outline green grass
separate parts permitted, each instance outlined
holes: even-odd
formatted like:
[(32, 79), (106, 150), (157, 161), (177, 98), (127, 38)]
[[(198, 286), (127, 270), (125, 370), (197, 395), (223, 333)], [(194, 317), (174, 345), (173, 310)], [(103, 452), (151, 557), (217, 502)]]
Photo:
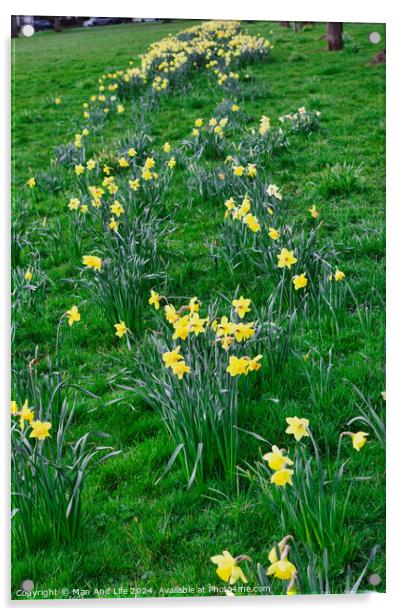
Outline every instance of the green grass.
[[(271, 177), (289, 199), (289, 215), (295, 223), (306, 224), (308, 207), (315, 202), (324, 222), (322, 235), (341, 247), (341, 264), (360, 306), (367, 305), (370, 319), (363, 323), (357, 311), (350, 308), (338, 335), (323, 331), (311, 319), (298, 339), (302, 352), (314, 349), (313, 358), (333, 356), (329, 386), (317, 405), (299, 357), (292, 357), (279, 374), (265, 376), (262, 397), (252, 395), (243, 411), (241, 428), (259, 433), (271, 442), (282, 442), (286, 416), (308, 417), (321, 450), (331, 456), (336, 449), (338, 436), (355, 413), (347, 379), (373, 398), (377, 407), (383, 406), (381, 392), (384, 388), (385, 132), (385, 67), (367, 64), (377, 50), (368, 40), (373, 24), (345, 24), (345, 29), (358, 45), (358, 52), (327, 53), (321, 24), (298, 34), (267, 22), (245, 24), (249, 33), (260, 33), (275, 42), (268, 63), (249, 66), (250, 80), (243, 85), (244, 101), (239, 102), (255, 126), (264, 113), (276, 122), (278, 117), (302, 106), (321, 111), (321, 129), (309, 137), (291, 136), (291, 147), (270, 162)], [(63, 337), (61, 352), (72, 379), (90, 389), (99, 399), (80, 398), (74, 435), (100, 429), (110, 434), (113, 446), (123, 452), (97, 469), (87, 481), (83, 510), (88, 517), (77, 544), (53, 547), (45, 538), (31, 553), (13, 553), (13, 596), (23, 580), (32, 579), (36, 588), (81, 588), (93, 596), (94, 589), (133, 585), (152, 588), (152, 595), (162, 594), (161, 587), (207, 586), (218, 581), (208, 557), (227, 549), (234, 554), (247, 554), (256, 562), (267, 563), (267, 551), (281, 536), (279, 525), (258, 493), (243, 486), (238, 493), (222, 481), (211, 480), (187, 490), (179, 467), (155, 486), (173, 450), (159, 418), (133, 394), (127, 394), (122, 401), (107, 405), (123, 395), (116, 385), (116, 366), (132, 363), (131, 354), (118, 340), (99, 311), (88, 303), (82, 307), (82, 322)], [(45, 228), (54, 232), (55, 241), (40, 240), (41, 266), (51, 281), (41, 313), (28, 313), (17, 331), (15, 365), (24, 366), (34, 355), (36, 345), (41, 359), (54, 352), (56, 325), (64, 311), (80, 299), (80, 293), (69, 280), (76, 276), (81, 261), (62, 240), (68, 226), (68, 191), (49, 194), (32, 204), (24, 184), (29, 177), (48, 166), (55, 147), (70, 140), (82, 113), (82, 104), (95, 90), (98, 76), (124, 66), (146, 50), (149, 44), (190, 25), (189, 21), (166, 24), (127, 25), (41, 34), (13, 41), (13, 184), (18, 209), (26, 202), (30, 224), (46, 217)], [(187, 208), (186, 169), (177, 169), (166, 206), (174, 213), (175, 234), (167, 242), (170, 259), (168, 295), (197, 296), (206, 302), (221, 292), (231, 298), (237, 286), (257, 303), (264, 297), (264, 288), (244, 271), (233, 280), (221, 266), (215, 274), (206, 240), (216, 239), (222, 218), (223, 202), (197, 199)], [(385, 545), (385, 503), (384, 455), (374, 437), (359, 454), (352, 455), (347, 473), (371, 478), (356, 485), (351, 496), (347, 523), (357, 547), (352, 553), (351, 568), (360, 572), (374, 544)], [(163, 98), (148, 117), (156, 149), (166, 141), (176, 145), (188, 135), (197, 117), (209, 118), (222, 95), (218, 88), (211, 89), (205, 76), (196, 76), (185, 93), (179, 91)], [(112, 118), (93, 146), (94, 154), (102, 144), (114, 144), (133, 128), (125, 114)], [(253, 463), (259, 458), (259, 443), (242, 434), (241, 463)], [(346, 564), (335, 553), (329, 556), (336, 587), (340, 590)], [(386, 587), (383, 549), (372, 568), (382, 576), (381, 591)], [(347, 165), (350, 176), (339, 178), (338, 165)], [(312, 388), (318, 381), (312, 361), (305, 366), (312, 372)], [(21, 254), (24, 268), (32, 263), (27, 249)], [(225, 493), (217, 503), (211, 488)], [(52, 104), (56, 95), (63, 97), (60, 107)], [(384, 25), (374, 27), (385, 37)]]

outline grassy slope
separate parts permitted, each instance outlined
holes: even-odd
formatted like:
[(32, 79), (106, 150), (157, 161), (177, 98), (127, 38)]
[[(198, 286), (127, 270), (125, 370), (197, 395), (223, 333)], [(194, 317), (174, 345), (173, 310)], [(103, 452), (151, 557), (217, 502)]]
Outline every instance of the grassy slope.
[[(363, 328), (354, 314), (336, 339), (326, 334), (321, 339), (313, 324), (304, 338), (305, 351), (315, 345), (324, 356), (333, 346), (334, 366), (330, 390), (313, 415), (307, 383), (291, 362), (281, 375), (266, 384), (266, 393), (280, 398), (280, 405), (252, 399), (242, 425), (263, 434), (274, 442), (282, 438), (284, 419), (289, 413), (311, 418), (316, 433), (333, 449), (338, 434), (354, 414), (343, 378), (349, 379), (378, 400), (383, 386), (384, 352), (384, 310), (373, 288), (384, 294), (384, 221), (385, 75), (383, 66), (368, 67), (367, 62), (376, 51), (367, 39), (372, 25), (348, 25), (346, 29), (360, 46), (359, 53), (326, 53), (322, 25), (297, 35), (272, 23), (249, 24), (247, 30), (268, 36), (272, 29), (275, 48), (268, 64), (252, 66), (250, 73), (259, 83), (257, 95), (246, 88), (244, 107), (256, 123), (263, 112), (274, 118), (304, 105), (322, 111), (322, 129), (310, 138), (293, 137), (291, 149), (272, 162), (272, 178), (290, 196), (295, 219), (306, 220), (306, 208), (315, 202), (325, 222), (325, 231), (346, 248), (342, 264), (360, 301), (372, 301), (370, 328)], [(257, 561), (266, 562), (266, 549), (277, 536), (277, 525), (253, 494), (232, 495), (218, 504), (205, 498), (210, 486), (228, 492), (225, 485), (212, 482), (183, 492), (180, 471), (157, 486), (153, 485), (172, 449), (157, 417), (131, 398), (133, 405), (99, 406), (95, 413), (88, 414), (94, 403), (81, 401), (77, 433), (100, 427), (112, 435), (112, 442), (123, 454), (94, 473), (87, 485), (85, 509), (89, 517), (78, 545), (51, 549), (45, 542), (31, 555), (25, 554), (14, 561), (14, 589), (26, 578), (33, 579), (37, 588), (64, 587), (90, 589), (132, 581), (158, 590), (160, 585), (189, 585), (215, 583), (215, 578), (208, 556), (228, 548), (234, 553), (247, 553)], [(81, 113), (81, 103), (91, 95), (98, 75), (124, 65), (146, 49), (149, 43), (186, 27), (186, 22), (163, 25), (119, 26), (83, 31), (38, 34), (31, 40), (16, 40), (14, 60), (15, 96), (14, 179), (17, 190), (34, 171), (47, 166), (53, 147), (71, 137), (72, 123)], [(184, 208), (175, 215), (178, 230), (170, 247), (173, 255), (170, 288), (181, 295), (196, 295), (205, 300), (222, 290), (229, 296), (235, 288), (220, 272), (214, 277), (204, 237), (213, 238), (222, 217), (222, 204), (197, 201), (190, 213)], [(70, 361), (72, 375), (84, 381), (105, 402), (118, 396), (107, 382), (115, 363), (105, 355), (125, 356), (97, 310), (87, 310), (80, 325), (63, 344), (63, 352)], [(65, 309), (76, 299), (64, 278), (76, 275), (77, 260), (62, 247), (57, 256), (43, 254), (42, 266), (54, 282), (43, 314), (31, 317), (17, 339), (21, 355), (30, 358), (37, 343), (42, 354), (53, 348), (56, 323)], [(376, 477), (361, 485), (351, 507), (350, 519), (362, 548), (357, 564), (361, 564), (369, 548), (384, 539), (382, 453), (374, 441), (360, 457), (354, 457), (350, 473)], [(186, 97), (174, 95), (164, 99), (150, 119), (156, 147), (166, 141), (178, 142), (188, 134), (196, 116), (208, 117), (222, 94), (206, 89), (206, 81), (199, 77)], [(363, 165), (366, 189), (347, 196), (324, 198), (320, 191), (320, 174), (326, 165), (344, 161)], [(65, 194), (37, 204), (39, 215), (48, 217), (50, 226), (57, 219), (66, 225)], [(112, 120), (103, 135), (108, 144), (130, 128), (124, 116)], [(185, 203), (187, 196), (182, 174), (177, 173), (169, 203)], [(258, 456), (258, 447), (247, 440), (242, 451), (250, 462)], [(243, 276), (241, 291), (254, 297), (259, 293)], [(330, 567), (338, 574), (340, 565), (335, 556)], [(57, 108), (51, 101), (59, 94), (64, 102)], [(384, 575), (383, 561), (379, 559), (376, 569)], [(383, 26), (375, 26), (383, 34)]]

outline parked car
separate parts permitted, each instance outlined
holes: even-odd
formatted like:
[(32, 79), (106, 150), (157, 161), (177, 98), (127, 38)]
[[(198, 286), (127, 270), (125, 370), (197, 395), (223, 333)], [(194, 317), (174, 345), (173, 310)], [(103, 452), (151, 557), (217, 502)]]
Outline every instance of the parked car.
[(54, 27), (53, 26), (50, 21), (49, 21), (45, 19), (34, 19), (32, 24), (36, 32), (37, 31), (42, 31), (47, 29), (51, 29)]
[(113, 18), (105, 17), (90, 17), (89, 19), (83, 22), (83, 27), (88, 27), (103, 26), (112, 24), (114, 22)]

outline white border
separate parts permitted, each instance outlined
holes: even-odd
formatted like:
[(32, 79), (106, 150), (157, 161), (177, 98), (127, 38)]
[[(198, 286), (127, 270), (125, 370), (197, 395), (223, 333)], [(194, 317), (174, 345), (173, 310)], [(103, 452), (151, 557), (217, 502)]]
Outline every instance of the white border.
[(63, 14), (114, 15), (135, 15), (143, 17), (262, 19), (271, 20), (301, 20), (387, 23), (387, 305), (387, 387), (388, 425), (387, 476), (388, 487), (387, 532), (387, 595), (382, 595), (311, 597), (305, 596), (289, 597), (217, 598), (109, 600), (101, 601), (90, 600), (59, 602), (49, 601), (18, 603), (9, 601), (8, 540), (4, 531), (8, 526), (8, 493), (9, 359), (8, 296), (9, 266), (8, 211), (10, 174), (9, 159), (9, 102), (10, 14), (55, 14), (56, 5), (48, 0), (10, 2), (6, 0), (2, 6), (0, 25), (3, 56), (1, 71), (3, 76), (1, 104), (4, 111), (2, 115), (3, 141), (0, 185), (3, 193), (0, 230), (1, 332), (0, 343), (1, 371), (1, 406), (3, 423), (1, 427), (2, 495), (1, 519), (4, 539), (1, 562), (0, 585), (2, 602), (5, 607), (22, 614), (27, 609), (65, 609), (77, 611), (106, 609), (111, 612), (117, 609), (143, 611), (211, 610), (231, 614), (251, 610), (256, 614), (266, 614), (270, 611), (283, 615), (296, 613), (300, 616), (319, 614), (324, 609), (326, 614), (364, 612), (365, 616), (376, 615), (381, 608), (393, 614), (393, 606), (400, 604), (401, 567), (400, 496), (400, 441), (402, 434), (401, 410), (398, 403), (401, 399), (399, 384), (401, 380), (401, 325), (399, 316), (402, 294), (400, 289), (401, 267), (400, 244), (402, 203), (400, 197), (402, 114), (402, 102), (400, 80), (402, 51), (401, 39), (401, 7), (391, 0), (356, 2), (337, 0), (327, 5), (319, 0), (272, 2), (257, 0), (241, 3), (230, 0), (204, 0), (200, 3), (185, 3), (179, 0), (149, 0), (145, 3), (114, 0), (113, 4), (91, 0), (57, 3), (57, 12)]

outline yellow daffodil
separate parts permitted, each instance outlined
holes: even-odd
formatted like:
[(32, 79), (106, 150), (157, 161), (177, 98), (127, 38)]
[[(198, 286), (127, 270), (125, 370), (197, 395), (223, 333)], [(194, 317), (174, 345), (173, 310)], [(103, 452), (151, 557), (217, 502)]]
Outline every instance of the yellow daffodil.
[(169, 153), (171, 150), (172, 149), (170, 144), (169, 142), (165, 142), (163, 146), (163, 150), (165, 153)]
[(83, 265), (84, 265), (95, 270), (95, 271), (99, 271), (100, 270), (102, 265), (102, 261), (99, 257), (92, 255), (84, 255), (82, 259)]
[(200, 303), (197, 297), (195, 296), (190, 299), (190, 300), (188, 308), (189, 308), (190, 312), (198, 312), (200, 308)]
[(289, 458), (285, 456), (282, 452), (277, 446), (273, 445), (272, 447), (272, 451), (267, 453), (262, 458), (267, 461), (269, 466), (272, 470), (279, 471), (287, 465), (293, 465), (293, 461)]
[(235, 209), (236, 205), (236, 204), (233, 198), (231, 196), (231, 198), (226, 200), (225, 202), (225, 206), (227, 209), (226, 213), (225, 214), (225, 218), (227, 218), (227, 217), (231, 211)]
[(56, 97), (54, 100), (54, 102), (56, 105), (60, 105), (62, 101), (60, 97)]
[(263, 356), (262, 355), (258, 355), (253, 358), (248, 358), (247, 371), (258, 371), (261, 367), (260, 360), (261, 360)]
[(80, 208), (80, 211), (84, 214), (86, 214), (88, 210), (88, 205), (84, 204), (82, 204)]
[(135, 157), (137, 153), (137, 152), (134, 147), (130, 147), (132, 148), (129, 148), (127, 154), (131, 157)]
[(190, 332), (190, 319), (189, 315), (185, 315), (180, 317), (173, 323), (174, 330), (173, 337), (173, 341), (179, 338), (184, 341), (188, 336)]
[(271, 479), (271, 483), (273, 483), (281, 487), (285, 486), (287, 484), (292, 485), (292, 475), (294, 474), (293, 470), (285, 468), (282, 469), (272, 474)]
[(176, 165), (176, 161), (175, 157), (171, 157), (167, 163), (167, 165), (169, 169), (173, 169)]
[(124, 321), (120, 321), (120, 322), (114, 325), (116, 331), (115, 335), (121, 338), (128, 333), (128, 329)]
[(68, 209), (69, 207), (70, 211), (77, 210), (80, 206), (80, 200), (77, 198), (71, 198), (68, 204)]
[(179, 318), (179, 316), (174, 307), (172, 304), (169, 304), (164, 307), (166, 320), (171, 324), (175, 323)]
[(272, 227), (269, 227), (269, 234), (268, 232), (269, 237), (275, 241), (279, 239), (280, 235), (279, 231)]
[(92, 159), (89, 159), (87, 162), (86, 166), (88, 170), (93, 170), (96, 166), (96, 161)]
[(111, 213), (118, 217), (125, 212), (124, 208), (123, 207), (119, 201), (115, 200), (111, 206), (110, 205), (110, 209)]
[(155, 160), (151, 157), (147, 157), (147, 158), (144, 164), (144, 168), (147, 169), (152, 169), (155, 165)]
[(293, 434), (296, 440), (299, 441), (304, 437), (309, 436), (308, 428), (309, 424), (309, 420), (304, 418), (299, 419), (296, 415), (295, 417), (287, 417), (286, 422), (288, 423), (288, 427), (286, 429), (286, 434)]
[(203, 119), (201, 118), (197, 118), (195, 121), (195, 126), (199, 128), (203, 126)]
[(81, 316), (76, 305), (73, 305), (70, 309), (66, 311), (66, 315), (68, 318), (68, 324), (71, 328), (74, 322), (76, 322), (80, 321), (81, 317)]
[(118, 232), (119, 224), (119, 222), (113, 217), (112, 217), (108, 225), (109, 229), (115, 232)]
[(49, 437), (50, 437), (49, 431), (53, 425), (49, 422), (43, 422), (38, 420), (36, 421), (32, 421), (30, 425), (31, 425), (32, 431), (29, 436), (31, 438), (36, 438), (42, 441)]
[(240, 165), (236, 165), (234, 166), (233, 167), (233, 171), (234, 175), (239, 176), (239, 177), (243, 175), (245, 170), (246, 169), (242, 166)]
[(234, 299), (232, 302), (232, 306), (234, 307), (235, 311), (239, 316), (242, 320), (244, 318), (245, 314), (251, 311), (250, 307), (251, 301), (251, 299), (246, 299), (241, 295), (239, 299)]
[(148, 170), (150, 169), (144, 169), (142, 172), (141, 177), (146, 181), (150, 181), (152, 178), (152, 173)]
[(274, 199), (281, 200), (282, 200), (282, 195), (279, 189), (276, 185), (272, 184), (270, 184), (267, 189), (267, 192), (268, 196), (272, 196), (276, 198)]
[(165, 364), (166, 368), (170, 368), (174, 365), (173, 364), (178, 362), (179, 361), (183, 360), (183, 356), (180, 353), (180, 346), (176, 346), (172, 351), (168, 351), (163, 354), (162, 358)]
[(233, 342), (234, 338), (230, 336), (225, 336), (221, 338), (220, 339), (221, 345), (223, 349), (227, 350)]
[(269, 117), (264, 115), (261, 119), (260, 122), (259, 132), (261, 136), (263, 136), (269, 131), (270, 127), (270, 119)]
[(248, 358), (244, 357), (239, 358), (233, 355), (229, 357), (229, 364), (225, 370), (233, 377), (238, 376), (243, 374), (247, 374), (248, 366), (248, 362), (249, 364)]
[(160, 300), (161, 298), (159, 294), (153, 290), (151, 290), (151, 294), (150, 297), (148, 301), (149, 305), (153, 305), (157, 311), (160, 307)]
[(129, 166), (129, 164), (125, 157), (121, 157), (118, 159), (118, 163), (121, 168), (125, 168)]
[(217, 565), (216, 572), (219, 578), (225, 582), (229, 582), (231, 585), (236, 583), (239, 578), (245, 583), (248, 582), (242, 570), (238, 565), (241, 561), (246, 559), (251, 560), (247, 557), (239, 557), (235, 558), (227, 551), (223, 551), (222, 555), (218, 555), (211, 557), (211, 562)]
[(246, 170), (247, 176), (251, 177), (255, 177), (257, 174), (256, 164), (249, 163)]
[(308, 208), (308, 210), (313, 218), (315, 219), (316, 218), (319, 216), (319, 213), (317, 209), (315, 204), (313, 204), (311, 208)]
[(191, 372), (190, 366), (186, 365), (184, 361), (178, 361), (180, 362), (175, 362), (171, 367), (173, 373), (177, 376), (179, 380), (183, 380), (182, 379), (184, 375)]
[(28, 282), (32, 281), (33, 275), (29, 268), (25, 273), (24, 275), (24, 279)]
[(291, 266), (297, 262), (297, 258), (294, 257), (294, 252), (293, 250), (289, 251), (285, 248), (282, 248), (281, 252), (278, 256), (277, 254), (278, 262), (278, 266), (279, 268), (283, 268), (288, 267), (286, 268), (291, 269)]
[(230, 322), (228, 318), (226, 316), (222, 316), (220, 323), (217, 326), (217, 335), (219, 338), (233, 335), (236, 332), (237, 326), (235, 323)]
[(342, 281), (343, 281), (345, 277), (345, 273), (337, 268), (335, 272), (334, 277), (337, 282)]
[(254, 322), (249, 323), (245, 323), (241, 322), (236, 324), (235, 335), (237, 342), (241, 342), (248, 339), (254, 335), (255, 333)]
[(205, 323), (209, 320), (206, 318), (200, 318), (199, 314), (196, 312), (192, 314), (192, 315), (189, 322), (190, 331), (196, 335), (197, 336), (201, 333), (205, 333), (205, 326), (204, 328)]
[(120, 114), (124, 112), (125, 110), (124, 106), (122, 104), (118, 104), (117, 107), (117, 112)]
[(271, 564), (275, 563), (276, 562), (281, 559), (282, 554), (289, 541), (289, 540), (293, 538), (292, 535), (287, 535), (272, 548), (268, 555), (268, 558)]
[(32, 188), (36, 186), (36, 179), (33, 177), (30, 178), (26, 181), (28, 182), (26, 182), (29, 188)]
[(303, 274), (293, 276), (292, 281), (294, 285), (295, 290), (298, 290), (306, 287), (308, 283), (308, 281), (306, 277), (306, 272), (302, 273)]
[(140, 185), (140, 183), (138, 179), (133, 179), (135, 180), (130, 180), (129, 183), (130, 188), (134, 191), (136, 191), (139, 189)]
[(74, 167), (76, 175), (80, 175), (84, 173), (85, 169), (85, 168), (82, 164), (78, 164)]
[(240, 217), (244, 217), (248, 214), (251, 207), (251, 202), (249, 198), (247, 197), (246, 196), (243, 200), (241, 205), (238, 211), (238, 214)]
[(295, 565), (289, 561), (285, 557), (285, 559), (277, 561), (270, 565), (267, 571), (267, 575), (272, 575), (276, 578), (283, 580), (290, 580), (291, 578), (297, 571)]
[(29, 404), (27, 399), (26, 399), (19, 413), (19, 418), (20, 429), (23, 430), (25, 425), (25, 422), (31, 423), (34, 419), (34, 413), (33, 409), (29, 407)]
[(237, 112), (238, 112), (240, 108), (237, 104), (233, 104), (231, 108), (231, 111), (236, 113)]
[(358, 451), (366, 444), (369, 434), (362, 431), (360, 431), (356, 433), (349, 433), (352, 439), (352, 444), (355, 450)]
[(19, 411), (19, 409), (18, 405), (16, 401), (12, 400), (10, 405), (11, 415), (15, 416), (18, 415)]

